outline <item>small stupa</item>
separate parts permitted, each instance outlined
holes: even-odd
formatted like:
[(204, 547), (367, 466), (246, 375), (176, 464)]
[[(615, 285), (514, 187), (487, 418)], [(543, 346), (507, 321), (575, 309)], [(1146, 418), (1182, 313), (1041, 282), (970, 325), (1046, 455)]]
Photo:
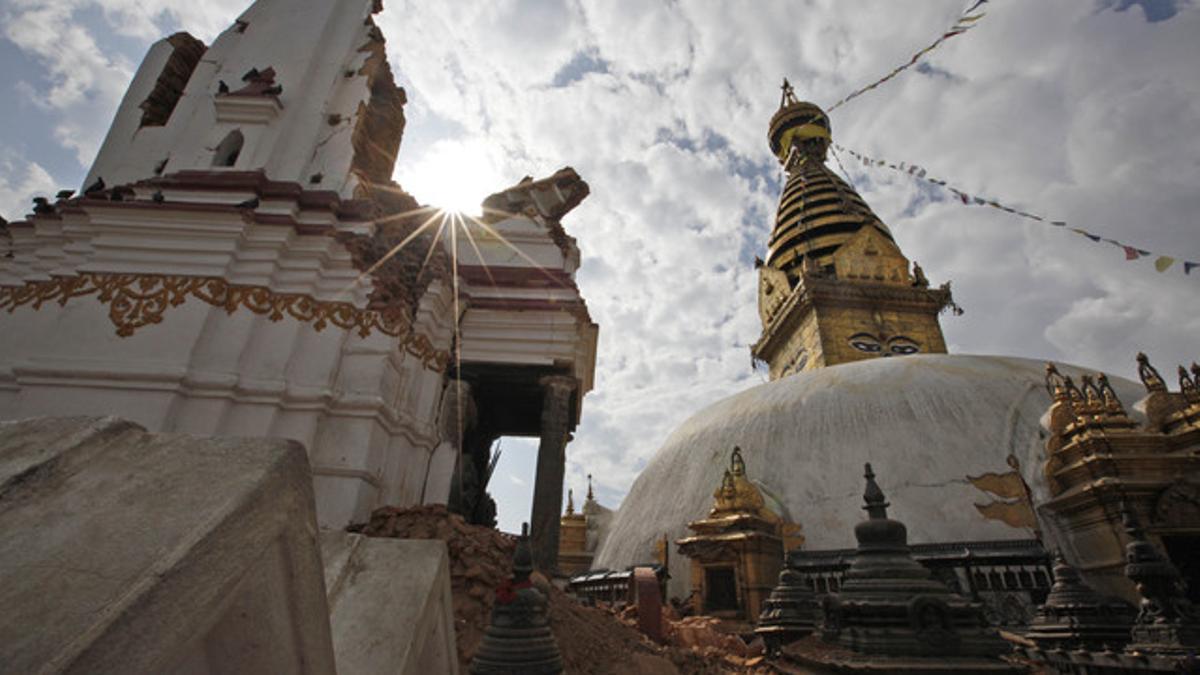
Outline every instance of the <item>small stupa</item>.
[(469, 668), (471, 675), (512, 675), (518, 673), (532, 675), (556, 675), (564, 671), (561, 655), (549, 625), (546, 596), (533, 585), (530, 579), (533, 565), (528, 536), (528, 524), (524, 523), (514, 555), (512, 581), (498, 588), (490, 624)]
[(783, 646), (813, 633), (816, 627), (818, 608), (814, 593), (800, 574), (787, 567), (780, 573), (778, 583), (764, 604), (755, 633), (764, 638), (769, 656), (777, 655)]
[(1043, 650), (1058, 649), (1100, 651), (1110, 647), (1121, 648), (1128, 642), (1134, 615), (1133, 609), (1121, 600), (1103, 597), (1085, 583), (1077, 570), (1066, 562), (1060, 552), (1055, 557), (1053, 572), (1054, 582), (1045, 602), (1037, 611), (1026, 637)]
[(1182, 580), (1178, 571), (1146, 537), (1133, 510), (1127, 507), (1121, 517), (1130, 541), (1126, 547), (1126, 576), (1135, 583), (1141, 601), (1126, 652), (1178, 657), (1197, 654), (1200, 650), (1200, 610), (1188, 600), (1183, 591)]
[(936, 659), (942, 668), (952, 668), (957, 672), (1006, 672), (1013, 667), (997, 657), (1010, 651), (1009, 647), (986, 622), (981, 605), (956, 594), (913, 559), (907, 541), (907, 529), (904, 524), (886, 517), (888, 504), (869, 463), (865, 467), (866, 488), (864, 497), (869, 518), (856, 526), (857, 551), (838, 593), (825, 596), (823, 638), (853, 652), (871, 657), (866, 662), (898, 672), (928, 669), (931, 660)]

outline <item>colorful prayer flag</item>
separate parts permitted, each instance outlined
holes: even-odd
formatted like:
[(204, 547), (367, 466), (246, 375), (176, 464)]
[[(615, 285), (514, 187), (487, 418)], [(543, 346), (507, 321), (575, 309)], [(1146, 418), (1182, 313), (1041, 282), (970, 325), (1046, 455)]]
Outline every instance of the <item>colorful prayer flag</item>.
[(979, 0), (961, 14), (950, 30), (944, 33), (932, 43), (917, 52), (904, 64), (895, 68), (883, 77), (868, 85), (852, 92), (828, 108), (826, 112), (831, 112), (851, 100), (881, 85), (915, 64), (926, 54), (938, 47), (943, 42), (949, 39), (967, 31), (977, 25), (977, 21), (987, 14), (983, 11), (973, 15), (974, 11), (987, 2), (987, 0)]
[(1159, 256), (1155, 262), (1155, 268), (1160, 273), (1164, 272), (1175, 262), (1175, 258), (1167, 256)]

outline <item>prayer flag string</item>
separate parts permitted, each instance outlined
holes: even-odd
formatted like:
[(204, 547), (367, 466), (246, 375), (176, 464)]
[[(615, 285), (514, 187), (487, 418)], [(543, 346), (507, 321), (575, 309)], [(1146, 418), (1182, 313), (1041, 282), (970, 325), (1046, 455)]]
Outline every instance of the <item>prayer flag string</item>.
[(924, 56), (932, 51), (948, 40), (966, 32), (978, 24), (979, 20), (986, 14), (986, 9), (979, 9), (990, 0), (977, 0), (961, 14), (959, 18), (952, 27), (931, 44), (914, 54), (907, 63), (897, 67), (887, 74), (874, 82), (851, 93), (828, 108), (826, 112), (831, 112), (851, 100), (878, 87), (914, 65)]
[(846, 153), (868, 167), (884, 167), (937, 186), (949, 192), (964, 205), (987, 206), (1024, 218), (1059, 228), (1063, 228), (1080, 235), (1095, 243), (1106, 243), (1121, 249), (1127, 261), (1132, 261), (1151, 257), (1157, 273), (1163, 273), (1174, 266), (1175, 262), (1181, 262), (1182, 273), (1189, 276), (1193, 270), (1200, 266), (1200, 262), (1181, 260), (1173, 256), (1156, 254), (1148, 250), (1098, 235), (1081, 228), (1069, 226), (1066, 221), (1050, 219), (1040, 215), (1012, 207), (993, 199), (988, 199), (970, 194), (950, 184), (946, 181), (930, 176), (926, 170), (915, 164), (903, 162), (898, 164), (867, 156), (834, 143), (833, 147)]

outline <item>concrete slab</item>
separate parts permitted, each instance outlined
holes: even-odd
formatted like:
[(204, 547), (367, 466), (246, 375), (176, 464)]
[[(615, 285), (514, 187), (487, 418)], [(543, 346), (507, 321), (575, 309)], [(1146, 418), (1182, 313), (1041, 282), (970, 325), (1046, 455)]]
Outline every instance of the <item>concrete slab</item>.
[(458, 674), (448, 556), (445, 543), (439, 540), (412, 540), (371, 538), (339, 531), (325, 531), (320, 538), (325, 564), (325, 577), (337, 668), (340, 675), (364, 675), (380, 673), (398, 673), (406, 675)]
[(334, 673), (334, 667), (310, 473), (303, 447), (284, 440), (203, 438), (174, 434), (152, 434), (133, 423), (113, 418), (38, 418), (0, 424), (0, 620), (0, 671), (18, 673), (218, 673), (243, 672)]

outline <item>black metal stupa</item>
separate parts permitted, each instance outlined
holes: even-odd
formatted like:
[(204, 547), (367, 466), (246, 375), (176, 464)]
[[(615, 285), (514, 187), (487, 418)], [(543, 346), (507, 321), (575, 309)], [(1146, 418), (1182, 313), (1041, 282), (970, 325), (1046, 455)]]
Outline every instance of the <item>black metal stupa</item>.
[(1076, 569), (1068, 564), (1060, 552), (1055, 557), (1053, 571), (1054, 583), (1045, 602), (1037, 611), (1026, 636), (1042, 650), (1058, 649), (1100, 651), (1110, 647), (1121, 648), (1128, 642), (1134, 615), (1133, 608), (1119, 599), (1103, 597), (1085, 583)]
[[(1126, 547), (1126, 576), (1134, 582), (1141, 599), (1126, 652), (1177, 656), (1194, 655), (1200, 652), (1200, 611), (1186, 597), (1181, 576), (1172, 563), (1146, 538), (1132, 509), (1127, 507), (1122, 511), (1123, 523), (1130, 540)], [(1200, 668), (1193, 660), (1192, 666)]]
[(769, 656), (778, 655), (780, 647), (811, 634), (815, 630), (818, 608), (814, 593), (805, 582), (803, 576), (793, 570), (786, 568), (779, 575), (777, 584), (764, 604), (764, 608), (759, 618), (755, 633), (763, 637)]
[(497, 589), (491, 622), (469, 668), (471, 675), (556, 675), (563, 672), (562, 658), (549, 625), (546, 596), (532, 585), (530, 578), (533, 568), (528, 536), (528, 524), (525, 523), (513, 557), (513, 576), (511, 582)]
[[(866, 488), (864, 497), (869, 518), (854, 527), (859, 548), (837, 594), (825, 595), (823, 638), (861, 654), (893, 657), (894, 671), (898, 672), (916, 667), (912, 662), (934, 659), (961, 672), (984, 672), (1009, 668), (1008, 664), (995, 658), (1012, 650), (987, 623), (981, 605), (957, 594), (932, 576), (930, 571), (913, 559), (907, 541), (907, 530), (904, 524), (887, 517), (887, 502), (869, 463), (865, 467)], [(894, 662), (897, 657), (906, 663)]]

